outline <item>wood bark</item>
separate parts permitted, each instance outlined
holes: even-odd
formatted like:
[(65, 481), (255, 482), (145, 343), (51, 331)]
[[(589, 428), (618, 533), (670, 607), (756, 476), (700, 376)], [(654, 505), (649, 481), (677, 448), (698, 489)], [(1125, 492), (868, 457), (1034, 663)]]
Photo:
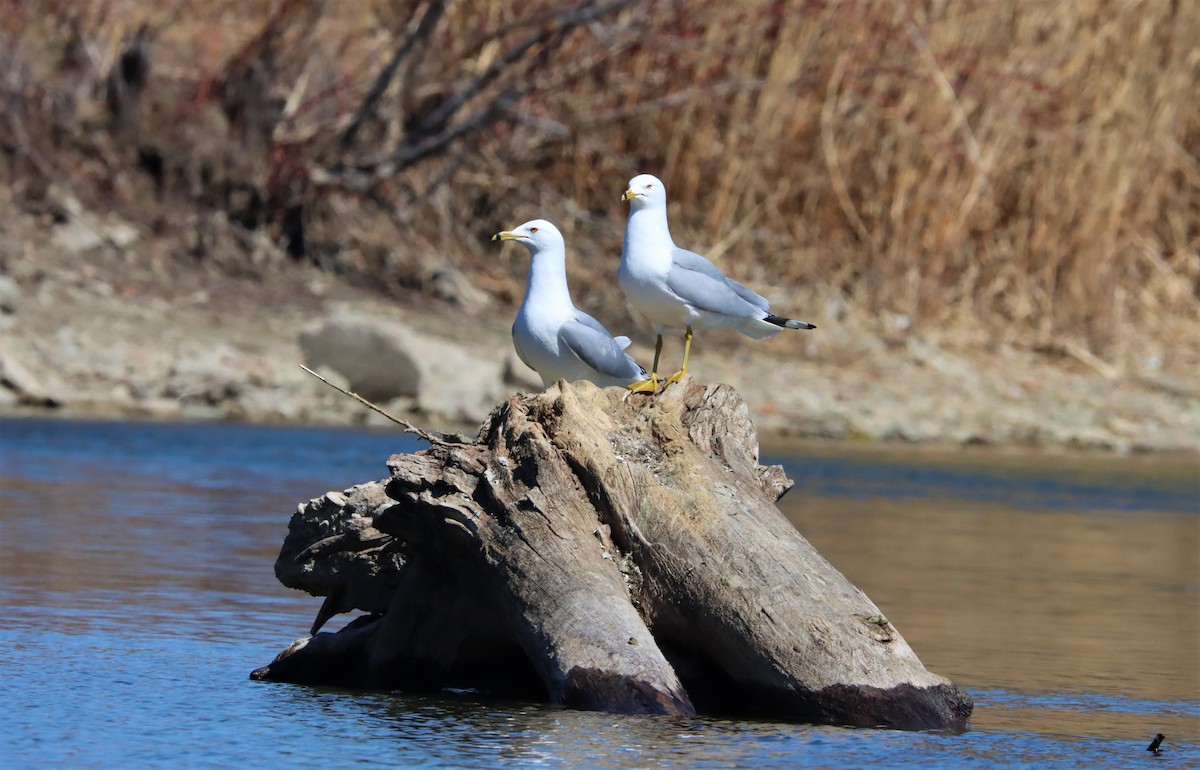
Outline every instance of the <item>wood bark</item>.
[[(380, 688), (468, 687), (511, 694), (538, 695), (571, 706), (629, 712), (763, 716), (833, 724), (958, 731), (966, 728), (973, 703), (957, 685), (928, 671), (875, 605), (821, 556), (782, 515), (774, 504), (792, 485), (780, 468), (759, 465), (757, 440), (744, 403), (732, 388), (685, 381), (653, 396), (562, 381), (542, 394), (513, 396), (492, 413), (473, 444), (443, 443), (387, 461), (392, 477), (308, 502), (294, 516), (276, 571), (283, 583), (327, 597), (311, 637), (300, 640), (252, 677)], [(328, 616), (356, 609), (369, 613), (335, 634), (315, 632)]]

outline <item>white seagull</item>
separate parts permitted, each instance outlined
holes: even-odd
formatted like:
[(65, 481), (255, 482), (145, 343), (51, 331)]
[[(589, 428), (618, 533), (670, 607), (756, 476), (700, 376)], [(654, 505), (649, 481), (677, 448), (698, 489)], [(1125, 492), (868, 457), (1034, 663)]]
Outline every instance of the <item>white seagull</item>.
[(623, 351), (631, 344), (628, 337), (614, 337), (594, 318), (574, 306), (567, 285), (565, 241), (559, 230), (547, 220), (531, 220), (510, 231), (503, 231), (493, 236), (492, 241), (519, 241), (530, 250), (531, 261), (525, 295), (512, 328), (514, 345), (521, 360), (540, 375), (544, 386), (548, 387), (559, 380), (588, 380), (600, 386), (628, 386), (644, 379), (647, 372)]
[(632, 178), (622, 198), (630, 203), (618, 276), (619, 282), (631, 306), (654, 324), (657, 336), (654, 360), (650, 378), (629, 386), (631, 390), (652, 392), (658, 388), (658, 367), (665, 328), (685, 329), (685, 347), (681, 370), (666, 378), (667, 383), (680, 381), (686, 373), (694, 329), (730, 328), (757, 340), (771, 336), (783, 329), (814, 329), (814, 324), (789, 319), (770, 313), (767, 299), (728, 277), (705, 257), (675, 245), (668, 228), (666, 191), (662, 181), (648, 173)]

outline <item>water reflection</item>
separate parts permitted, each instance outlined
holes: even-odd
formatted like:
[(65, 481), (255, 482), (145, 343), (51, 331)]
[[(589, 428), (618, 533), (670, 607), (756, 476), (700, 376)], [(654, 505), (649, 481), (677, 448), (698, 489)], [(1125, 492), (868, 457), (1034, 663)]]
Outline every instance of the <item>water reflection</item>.
[[(570, 767), (781, 767), (791, 764), (806, 751), (819, 750), (835, 756), (841, 745), (851, 751), (864, 733), (836, 728), (775, 723), (612, 715), (561, 709), (539, 704), (486, 702), (441, 696), (375, 695), (347, 698), (343, 692), (293, 688), (288, 697), (297, 699), (296, 710), (318, 710), (323, 724), (369, 724), (371, 740), (387, 743), (387, 750), (399, 765), (426, 762), (447, 766)], [(888, 733), (874, 733), (872, 752), (880, 751)], [(922, 741), (954, 741), (942, 736), (922, 736)]]
[[(1018, 456), (999, 452), (936, 453), (924, 450), (905, 455), (846, 449), (811, 462), (792, 455), (785, 462), (801, 493), (785, 496), (780, 506), (800, 531), (834, 564), (874, 600), (931, 669), (980, 688), (1037, 692), (1075, 691), (1119, 694), (1151, 702), (1195, 699), (1200, 692), (1200, 480), (1195, 457), (1118, 458), (1087, 456)], [(1036, 711), (1039, 728), (1070, 734), (1080, 727), (1077, 710)], [(1013, 709), (995, 711), (978, 707), (974, 725), (1029, 728)], [(1146, 728), (1136, 720), (1111, 720), (1097, 726), (1088, 716), (1094, 734), (1141, 734)], [(813, 494), (814, 489), (854, 489), (853, 494)], [(870, 477), (865, 485), (855, 483), (856, 471)], [(1015, 504), (993, 502), (1007, 492)], [(1051, 490), (1042, 505), (1036, 489)], [(879, 487), (891, 491), (892, 498), (874, 494)], [(1023, 486), (1021, 470), (1032, 480)]]
[(930, 668), (984, 687), (1048, 690), (1075, 689), (1121, 692), (1147, 699), (1196, 697), (1200, 682), (1200, 517), (1163, 514), (1116, 518), (1051, 510), (1021, 510), (986, 504), (927, 499), (918, 504), (878, 499), (855, 501), (834, 498), (786, 497), (780, 506), (802, 532), (835, 566), (862, 588), (889, 617)]

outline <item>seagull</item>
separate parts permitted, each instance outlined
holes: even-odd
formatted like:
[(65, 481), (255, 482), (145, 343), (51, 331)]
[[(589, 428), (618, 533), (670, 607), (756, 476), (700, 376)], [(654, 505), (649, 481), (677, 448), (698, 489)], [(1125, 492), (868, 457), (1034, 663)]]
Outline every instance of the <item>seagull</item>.
[(782, 329), (815, 329), (813, 324), (786, 318), (770, 313), (767, 299), (728, 277), (705, 257), (675, 245), (668, 228), (666, 190), (662, 181), (648, 173), (632, 178), (622, 198), (630, 203), (630, 211), (625, 230), (623, 251), (618, 273), (619, 282), (631, 306), (654, 323), (657, 337), (653, 367), (649, 378), (628, 387), (632, 390), (654, 392), (658, 386), (658, 367), (665, 328), (686, 329), (683, 365), (678, 372), (666, 378), (666, 383), (679, 382), (686, 373), (694, 329), (730, 328), (754, 339), (770, 337)]
[(591, 316), (575, 307), (570, 296), (567, 282), (565, 241), (559, 230), (550, 222), (539, 219), (527, 222), (510, 231), (503, 231), (493, 236), (492, 241), (519, 241), (531, 251), (531, 261), (525, 295), (512, 328), (514, 345), (521, 360), (540, 375), (544, 386), (548, 387), (559, 380), (588, 380), (600, 386), (627, 386), (645, 379), (646, 371), (624, 351), (631, 343), (628, 337), (613, 337), (608, 330)]

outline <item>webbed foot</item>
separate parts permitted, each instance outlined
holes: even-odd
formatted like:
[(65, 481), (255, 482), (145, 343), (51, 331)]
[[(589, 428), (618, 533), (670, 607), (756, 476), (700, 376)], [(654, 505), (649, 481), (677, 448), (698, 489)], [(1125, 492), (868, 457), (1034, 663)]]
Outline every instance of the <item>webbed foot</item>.
[(659, 380), (656, 375), (652, 375), (647, 379), (633, 383), (627, 386), (627, 389), (634, 392), (640, 392), (653, 393), (657, 391), (659, 384)]
[(687, 373), (687, 368), (682, 368), (681, 370), (665, 378), (665, 384), (680, 383)]

